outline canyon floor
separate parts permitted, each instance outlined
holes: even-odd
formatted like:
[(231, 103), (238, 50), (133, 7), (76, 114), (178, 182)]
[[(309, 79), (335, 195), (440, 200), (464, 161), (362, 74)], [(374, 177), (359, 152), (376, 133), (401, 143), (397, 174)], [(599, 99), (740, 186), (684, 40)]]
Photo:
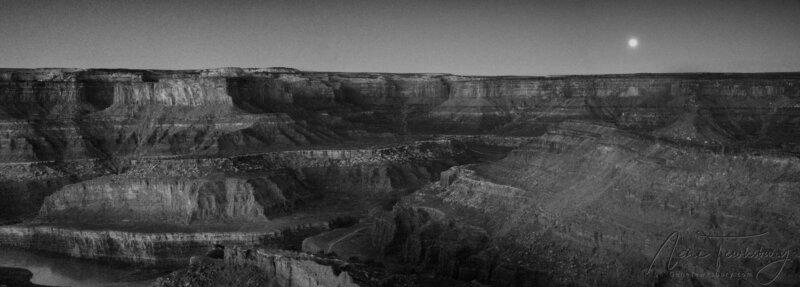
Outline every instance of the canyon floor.
[[(531, 77), (489, 77), (456, 75), (308, 72), (287, 68), (202, 70), (50, 69), (0, 69), (0, 245), (89, 260), (171, 271), (151, 274), (153, 286), (796, 286), (800, 280), (800, 73), (732, 74), (649, 74)], [(2, 268), (0, 279), (16, 284), (30, 279), (25, 270)]]

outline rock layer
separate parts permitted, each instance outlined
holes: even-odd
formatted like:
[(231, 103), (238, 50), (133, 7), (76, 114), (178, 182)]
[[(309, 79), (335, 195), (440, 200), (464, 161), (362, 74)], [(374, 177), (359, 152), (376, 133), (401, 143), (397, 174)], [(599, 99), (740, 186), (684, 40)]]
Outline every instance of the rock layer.
[(124, 262), (172, 265), (180, 265), (186, 262), (192, 254), (200, 254), (216, 243), (242, 247), (279, 243), (294, 233), (317, 232), (328, 228), (329, 222), (310, 222), (299, 226), (272, 225), (272, 230), (260, 231), (235, 231), (225, 230), (216, 232), (183, 230), (174, 227), (170, 230), (137, 232), (133, 231), (99, 230), (45, 226), (0, 226), (0, 244), (67, 255), (79, 258), (111, 260)]
[[(361, 130), (388, 132), (447, 131), (451, 133), (509, 133), (537, 135), (550, 123), (576, 118), (605, 120), (621, 127), (676, 141), (709, 146), (730, 145), (761, 145), (794, 148), (798, 139), (794, 137), (800, 91), (797, 74), (692, 74), (537, 77), (470, 77), (436, 74), (358, 74), (302, 72), (291, 70), (239, 70), (222, 73), (217, 70), (172, 71), (126, 70), (7, 70), (0, 71), (0, 100), (4, 103), (0, 117), (7, 128), (0, 150), (5, 160), (58, 160), (64, 158), (121, 156), (132, 152), (153, 153), (154, 144), (165, 145), (171, 152), (194, 154), (218, 143), (231, 130), (219, 129), (209, 123), (229, 122), (243, 127), (255, 143), (285, 132), (248, 127), (259, 121), (257, 117), (235, 116), (249, 114), (282, 113), (300, 123), (290, 140), (300, 144), (334, 142), (351, 138)], [(171, 135), (143, 132), (142, 128), (165, 124), (177, 128)], [(130, 127), (115, 134), (92, 131), (121, 124)], [(176, 122), (178, 115), (190, 122)], [(194, 137), (193, 142), (185, 142), (184, 137)]]

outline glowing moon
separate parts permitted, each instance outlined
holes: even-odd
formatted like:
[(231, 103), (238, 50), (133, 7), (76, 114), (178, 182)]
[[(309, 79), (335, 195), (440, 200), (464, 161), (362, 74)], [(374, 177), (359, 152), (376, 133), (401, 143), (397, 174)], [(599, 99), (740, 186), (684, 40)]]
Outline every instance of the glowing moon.
[(638, 39), (634, 38), (632, 38), (628, 40), (628, 46), (631, 48), (635, 48), (637, 47), (639, 43), (638, 44)]

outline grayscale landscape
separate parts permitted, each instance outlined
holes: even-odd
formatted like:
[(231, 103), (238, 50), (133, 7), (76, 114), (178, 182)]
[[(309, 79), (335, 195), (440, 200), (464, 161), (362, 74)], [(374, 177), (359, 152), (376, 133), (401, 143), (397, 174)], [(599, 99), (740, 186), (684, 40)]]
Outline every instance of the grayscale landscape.
[[(0, 286), (796, 286), (800, 284), (800, 38), (784, 38), (786, 45), (754, 54), (754, 65), (720, 66), (703, 52), (663, 55), (663, 51), (686, 51), (677, 46), (650, 47), (666, 24), (642, 24), (647, 34), (621, 34), (617, 58), (590, 51), (586, 58), (597, 63), (581, 67), (584, 52), (552, 48), (541, 53), (578, 66), (559, 76), (504, 76), (477, 65), (463, 73), (433, 72), (458, 66), (437, 66), (436, 57), (408, 60), (409, 55), (387, 56), (386, 72), (353, 72), (352, 65), (340, 72), (322, 72), (339, 60), (306, 65), (304, 56), (284, 50), (274, 63), (294, 60), (309, 68), (186, 68), (190, 65), (212, 67), (219, 63), (246, 64), (251, 54), (241, 54), (243, 61), (210, 57), (219, 51), (198, 43), (197, 50), (159, 50), (151, 58), (134, 56), (111, 60), (105, 52), (64, 51), (66, 62), (27, 50), (32, 33), (52, 33), (33, 24), (3, 31), (15, 40), (0, 44)], [(775, 21), (774, 32), (797, 31), (799, 21), (781, 17), (800, 11), (800, 2), (752, 4), (769, 12), (752, 21)], [(248, 21), (252, 11), (277, 17), (305, 4), (244, 2), (233, 14)], [(140, 6), (115, 2), (97, 11), (96, 18), (114, 14), (149, 29), (146, 22), (133, 16)], [(756, 30), (740, 30), (739, 51), (759, 51)], [(428, 4), (390, 6), (399, 30), (411, 27), (401, 7), (427, 7)], [(26, 7), (17, 2), (1, 2), (21, 16), (31, 11), (54, 11), (46, 6)], [(206, 29), (204, 22), (158, 26), (169, 30)], [(72, 68), (37, 68), (45, 60), (47, 66), (69, 64), (85, 56), (98, 57)], [(676, 60), (676, 64), (701, 65), (703, 68), (674, 69), (650, 60)], [(695, 29), (713, 29), (726, 38), (722, 23), (712, 19)], [(191, 10), (213, 14), (224, 10), (219, 2)], [(538, 73), (507, 61), (494, 68)], [(536, 8), (570, 11), (565, 5), (540, 3)], [(68, 0), (59, 8), (95, 11)], [(458, 11), (481, 18), (479, 4)], [(381, 61), (365, 53), (364, 71)], [(500, 10), (534, 9), (529, 4), (509, 4)], [(745, 13), (744, 3), (718, 13)], [(117, 53), (105, 40), (94, 42), (108, 53)], [(126, 42), (113, 29), (98, 34)], [(308, 27), (308, 39), (328, 39)], [(180, 44), (152, 38), (142, 44)], [(315, 48), (326, 54), (335, 48), (326, 44)], [(363, 11), (387, 12), (364, 3)], [(431, 68), (408, 72), (429, 60)], [(147, 3), (169, 13), (168, 4)], [(536, 67), (560, 72), (562, 65)], [(120, 44), (138, 53), (137, 43)], [(796, 58), (781, 53), (794, 46)], [(454, 39), (421, 43), (463, 43)], [(445, 61), (476, 62), (456, 56)], [(61, 28), (81, 38), (73, 26)], [(357, 13), (357, 21), (374, 17)]]

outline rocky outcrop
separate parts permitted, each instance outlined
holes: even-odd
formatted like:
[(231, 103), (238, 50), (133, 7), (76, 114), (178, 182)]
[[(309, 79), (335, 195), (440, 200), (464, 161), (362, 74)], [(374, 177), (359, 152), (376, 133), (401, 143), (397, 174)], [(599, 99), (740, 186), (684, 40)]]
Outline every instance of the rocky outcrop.
[(48, 220), (81, 222), (88, 218), (97, 218), (103, 221), (116, 222), (152, 222), (186, 224), (201, 222), (238, 221), (266, 221), (265, 215), (283, 211), (302, 195), (296, 195), (289, 192), (285, 194), (279, 186), (268, 177), (242, 178), (206, 178), (188, 179), (184, 178), (162, 179), (156, 178), (150, 179), (144, 178), (138, 179), (111, 177), (96, 179), (66, 186), (46, 199), (39, 213), (40, 219)]
[(429, 204), (418, 204), (419, 196), (413, 196), (414, 200), (399, 203), (392, 211), (373, 213), (371, 229), (372, 247), (383, 251), (383, 255), (401, 262), (415, 274), (431, 277), (437, 276), (454, 279), (450, 284), (464, 284), (463, 282), (478, 282), (495, 286), (545, 286), (558, 284), (551, 274), (524, 264), (525, 260), (540, 260), (535, 258), (524, 258), (532, 254), (523, 249), (509, 249), (499, 244), (502, 240), (495, 238), (489, 223), (465, 216), (457, 210), (450, 210), (450, 206), (443, 206), (441, 210)]
[(274, 286), (274, 283), (259, 268), (252, 266), (235, 266), (238, 268), (230, 268), (233, 266), (225, 263), (222, 259), (214, 259), (206, 257), (196, 256), (191, 259), (188, 267), (173, 272), (165, 276), (159, 278), (148, 286), (159, 287), (198, 286), (198, 287), (227, 286), (255, 287), (260, 286)]
[(318, 258), (312, 255), (278, 250), (250, 249), (233, 248), (225, 250), (225, 261), (234, 265), (256, 266), (278, 285), (287, 287), (296, 286), (360, 286), (349, 272), (342, 270), (348, 263), (336, 260)]
[(196, 106), (213, 105), (218, 108), (231, 107), (234, 105), (232, 99), (227, 93), (227, 87), (224, 79), (192, 77), (193, 78), (173, 79), (165, 79), (154, 82), (142, 82), (114, 83), (113, 90), (113, 98), (111, 102), (111, 107), (125, 107), (139, 105), (190, 106)]

